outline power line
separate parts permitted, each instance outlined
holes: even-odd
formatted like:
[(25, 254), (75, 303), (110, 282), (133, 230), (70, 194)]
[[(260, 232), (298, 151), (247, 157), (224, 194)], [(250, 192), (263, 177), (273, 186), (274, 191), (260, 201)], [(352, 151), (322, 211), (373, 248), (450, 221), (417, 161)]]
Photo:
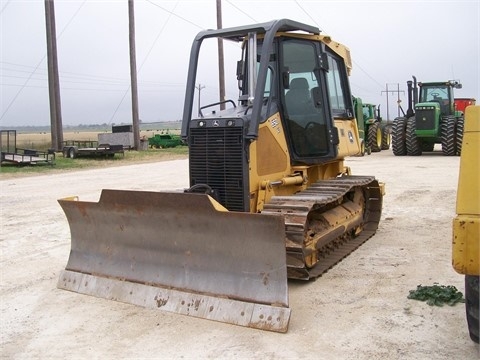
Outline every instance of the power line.
[(374, 78), (361, 67), (357, 62), (353, 61), (354, 64), (368, 77), (380, 87), (383, 88), (383, 85)]
[[(300, 4), (297, 0), (294, 0), (294, 2), (310, 20), (313, 21), (322, 32), (325, 32), (325, 29), (322, 29), (320, 26), (310, 14), (310, 13), (305, 10)], [(368, 77), (380, 87), (383, 88), (383, 85), (374, 78), (365, 70), (360, 66), (358, 62), (357, 62), (353, 60), (352, 61), (355, 65), (357, 67)]]
[[(125, 78), (120, 78), (100, 76), (68, 72), (60, 72), (61, 83), (96, 85), (108, 87), (121, 86), (123, 87), (128, 84), (129, 80)], [(11, 72), (8, 74), (2, 73), (0, 76), (3, 80), (10, 79), (29, 79), (29, 82), (34, 81), (46, 82), (48, 80), (46, 70), (42, 69), (38, 69), (39, 71), (34, 71), (18, 69), (2, 66), (1, 63), (29, 69), (31, 68), (35, 69), (35, 67), (11, 63), (3, 62), (0, 61), (0, 69)], [(147, 80), (143, 80), (138, 83), (144, 87), (183, 87), (184, 83), (170, 83)], [(5, 86), (24, 86), (25, 88), (34, 87), (39, 87), (27, 84), (22, 85), (18, 84), (8, 84), (0, 82), (0, 85)], [(98, 89), (92, 88), (93, 91)], [(22, 74), (30, 74), (27, 76)], [(83, 89), (77, 88), (79, 90)]]
[[(0, 117), (0, 121), (4, 117), (16, 100), (26, 86), (30, 79), (37, 70), (44, 60), (46, 58), (47, 54), (45, 54), (42, 58), (37, 64), (32, 72), (23, 85), (18, 91), (10, 102), (5, 110)], [(81, 5), (80, 6), (67, 23), (63, 29), (58, 36), (57, 38), (58, 40), (76, 16), (85, 3), (87, 1), (85, 0), (81, 3)], [(9, 3), (2, 8), (2, 13), (8, 4)]]
[[(160, 30), (146, 55), (137, 72), (137, 74), (140, 72), (143, 66), (148, 58), (156, 43), (158, 39), (163, 32), (172, 15), (178, 4), (178, 0), (174, 7), (172, 12), (169, 12), (169, 15), (166, 21)], [(131, 85), (129, 85), (118, 105), (115, 110), (110, 120), (110, 124), (111, 123), (129, 91), (131, 87)], [(149, 1), (151, 3), (154, 5), (157, 5), (155, 4)]]
[[(70, 78), (77, 79), (83, 79), (97, 81), (95, 80), (101, 81), (107, 83), (124, 83), (126, 84), (130, 81), (126, 78), (110, 77), (106, 76), (96, 75), (81, 73), (62, 71), (61, 70), (60, 75), (62, 79), (66, 79)], [(31, 70), (22, 70), (2, 67), (1, 63), (30, 69), (35, 69), (35, 67), (26, 65), (19, 64), (8, 62), (4, 62), (0, 61), (0, 68), (5, 70), (15, 72), (26, 73), (30, 74)], [(145, 86), (149, 85), (156, 86), (156, 85), (163, 86), (176, 86), (185, 85), (182, 83), (167, 83), (149, 80), (143, 80), (139, 82)], [(47, 76), (45, 69), (37, 69), (36, 73), (41, 76)], [(10, 75), (5, 75), (1, 75), (7, 77)], [(42, 71), (45, 74), (41, 74)]]
[(229, 4), (233, 7), (238, 11), (240, 12), (249, 18), (256, 23), (258, 22), (257, 20), (248, 14), (240, 8), (233, 4), (230, 0), (226, 0), (228, 4)]
[(46, 55), (44, 55), (40, 61), (38, 63), (35, 68), (30, 74), (26, 81), (25, 82), (21, 87), (17, 93), (15, 95), (5, 110), (0, 117), (0, 121), (2, 119), (9, 110), (20, 94), (26, 86), (29, 81), (34, 74), (36, 70), (40, 65), (43, 61), (45, 59)]
[[(73, 91), (106, 92), (123, 92), (123, 89), (112, 89), (90, 88), (68, 87), (62, 86), (61, 91)], [(149, 89), (151, 90), (142, 89), (138, 90), (142, 93), (159, 93), (166, 92), (171, 93), (172, 91), (171, 89), (161, 88), (156, 89)], [(36, 89), (48, 89), (48, 85), (28, 85), (27, 88)], [(0, 86), (11, 87), (20, 87), (23, 86), (19, 84), (1, 83)], [(183, 92), (184, 85), (178, 85), (174, 87), (180, 88)]]
[(304, 13), (322, 32), (324, 31), (311, 15), (301, 6), (297, 0), (294, 0), (294, 1), (296, 4)]
[[(96, 85), (108, 87), (112, 87), (119, 86), (123, 87), (128, 84), (127, 80), (121, 81), (110, 81), (85, 79), (79, 78), (76, 82), (74, 77), (66, 77), (67, 79), (71, 78), (75, 80), (66, 80), (65, 77), (62, 77), (62, 83), (79, 84), (92, 85)], [(142, 81), (138, 83), (145, 87), (182, 87), (185, 85), (182, 83), (173, 83), (145, 82)], [(26, 77), (22, 76), (8, 75), (2, 75), (3, 78), (18, 79), (25, 79)], [(46, 82), (48, 79), (43, 75), (39, 74), (42, 78), (30, 78), (31, 81), (35, 81)], [(16, 86), (23, 86), (27, 88), (32, 87), (32, 85), (10, 84)], [(4, 83), (0, 83), (0, 85), (7, 85)], [(83, 81), (77, 81), (79, 80), (85, 80)]]
[(0, 12), (0, 16), (1, 15), (9, 4), (10, 2), (10, 0), (8, 0), (4, 6), (2, 8)]
[(172, 15), (194, 26), (201, 29), (202, 30), (204, 30), (204, 28), (185, 18), (157, 4), (150, 0), (147, 0), (145, 1), (155, 6)]

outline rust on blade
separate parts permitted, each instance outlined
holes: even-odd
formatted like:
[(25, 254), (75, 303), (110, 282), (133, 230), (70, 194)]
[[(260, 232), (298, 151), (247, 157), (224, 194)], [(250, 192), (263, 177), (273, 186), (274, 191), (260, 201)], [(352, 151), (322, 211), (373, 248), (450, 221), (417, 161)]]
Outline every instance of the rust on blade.
[(281, 306), (257, 304), (252, 302), (241, 301), (207, 295), (191, 293), (170, 289), (106, 278), (65, 270), (60, 275), (57, 286), (58, 288), (83, 294), (136, 305), (148, 308), (161, 310), (230, 324), (283, 333), (287, 332), (290, 316), (290, 308)]
[[(206, 318), (253, 327), (286, 329), (289, 318), (284, 221), (283, 216), (217, 211), (208, 195), (183, 193), (103, 190), (99, 202), (72, 201), (68, 199), (59, 200), (68, 220), (71, 233), (71, 253), (65, 271), (59, 280), (58, 286), (64, 289), (144, 306), (148, 302), (160, 309)], [(182, 297), (174, 301), (170, 294), (148, 292), (148, 298), (138, 299), (147, 289), (161, 289), (188, 294), (189, 298)], [(130, 294), (131, 286), (135, 287), (136, 296)], [(251, 304), (255, 310), (251, 310), (245, 304)], [(218, 304), (211, 299), (219, 299)]]

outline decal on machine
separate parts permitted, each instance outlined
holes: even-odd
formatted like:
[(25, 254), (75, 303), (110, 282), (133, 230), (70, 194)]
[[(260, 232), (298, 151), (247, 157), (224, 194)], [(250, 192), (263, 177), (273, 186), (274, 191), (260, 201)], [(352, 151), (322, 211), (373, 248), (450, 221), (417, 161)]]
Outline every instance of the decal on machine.
[(272, 129), (276, 129), (278, 134), (279, 132), (280, 134), (280, 130), (279, 123), (275, 117), (274, 119), (270, 120), (270, 122)]
[(348, 131), (348, 138), (350, 142), (351, 143), (353, 144), (354, 143), (354, 139), (353, 134), (351, 131)]

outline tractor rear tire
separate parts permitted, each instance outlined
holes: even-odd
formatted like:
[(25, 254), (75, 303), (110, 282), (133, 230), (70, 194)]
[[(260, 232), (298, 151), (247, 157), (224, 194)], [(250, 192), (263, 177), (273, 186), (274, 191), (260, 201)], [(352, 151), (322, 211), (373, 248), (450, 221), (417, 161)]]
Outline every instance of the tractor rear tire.
[(463, 138), (464, 128), (464, 117), (462, 116), (456, 119), (456, 155), (460, 156), (461, 154)]
[(479, 343), (479, 276), (465, 275), (465, 302), (466, 316), (470, 337), (474, 342)]
[(422, 155), (422, 151), (421, 142), (418, 138), (415, 132), (416, 130), (415, 117), (411, 117), (407, 120), (406, 131), (406, 143), (407, 155), (412, 156), (417, 156)]
[(452, 156), (456, 155), (456, 143), (455, 122), (455, 118), (452, 116), (445, 116), (442, 118), (441, 131), (442, 151), (444, 155), (448, 156)]
[(405, 117), (399, 117), (394, 120), (392, 127), (392, 148), (394, 155), (399, 156), (403, 156), (407, 154), (405, 140), (405, 128), (407, 120)]
[(377, 152), (381, 151), (382, 136), (382, 132), (379, 126), (378, 122), (375, 123), (370, 125), (369, 124), (367, 138), (368, 139), (367, 143), (370, 147), (372, 151), (373, 152)]
[(381, 150), (387, 150), (390, 148), (391, 142), (391, 135), (389, 131), (388, 130), (387, 126), (383, 126), (382, 129), (382, 139)]

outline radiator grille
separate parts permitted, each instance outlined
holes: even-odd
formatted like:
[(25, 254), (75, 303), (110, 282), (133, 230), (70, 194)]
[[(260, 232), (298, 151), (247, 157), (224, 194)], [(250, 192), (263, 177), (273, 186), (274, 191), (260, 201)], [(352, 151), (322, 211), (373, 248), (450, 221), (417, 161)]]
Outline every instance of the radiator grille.
[(247, 190), (244, 178), (244, 164), (243, 127), (214, 127), (192, 128), (190, 130), (189, 142), (190, 184), (192, 186), (198, 184), (207, 184), (219, 194), (219, 202), (230, 211), (245, 211), (245, 194)]
[(427, 109), (425, 110), (417, 110), (416, 113), (416, 130), (431, 130), (435, 129), (435, 112), (436, 111)]

